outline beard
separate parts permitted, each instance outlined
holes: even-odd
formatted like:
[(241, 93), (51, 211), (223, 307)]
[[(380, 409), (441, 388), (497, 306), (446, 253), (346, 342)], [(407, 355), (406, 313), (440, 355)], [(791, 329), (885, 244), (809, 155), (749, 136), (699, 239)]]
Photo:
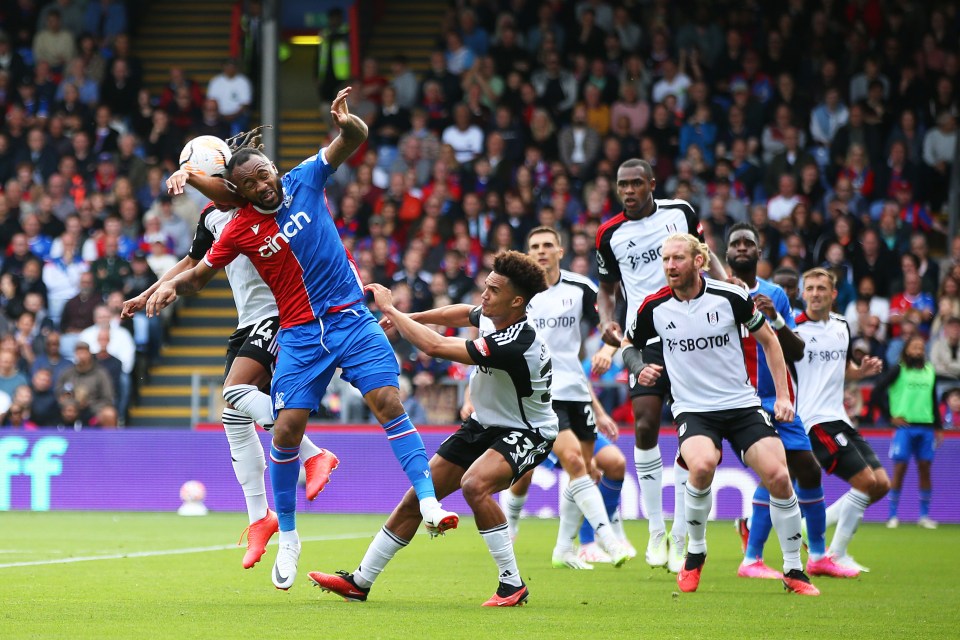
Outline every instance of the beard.
[(755, 271), (759, 260), (759, 256), (752, 258), (738, 258), (730, 260), (729, 263), (735, 273), (741, 273), (749, 271)]
[(904, 357), (904, 363), (907, 367), (917, 369), (923, 368), (925, 360), (924, 356), (916, 357), (905, 356)]

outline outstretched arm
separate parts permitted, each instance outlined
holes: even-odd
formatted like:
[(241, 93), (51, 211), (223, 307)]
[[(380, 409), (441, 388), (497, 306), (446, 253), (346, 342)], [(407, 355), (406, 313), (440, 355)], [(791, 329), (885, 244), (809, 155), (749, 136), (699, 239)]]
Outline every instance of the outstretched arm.
[(340, 130), (337, 136), (326, 149), (325, 155), (327, 163), (334, 168), (339, 167), (368, 137), (368, 127), (358, 116), (349, 113), (347, 99), (353, 88), (347, 87), (338, 93), (331, 106), (331, 117)]
[(210, 267), (205, 263), (201, 261), (194, 267), (161, 284), (150, 297), (146, 304), (146, 311), (148, 318), (158, 315), (161, 310), (176, 301), (178, 295), (193, 295), (200, 291), (213, 277), (218, 270)]
[(125, 301), (121, 313), (121, 318), (125, 319), (132, 318), (136, 312), (144, 309), (150, 296), (164, 283), (172, 279), (178, 275), (196, 266), (200, 262), (188, 255), (187, 255), (171, 268), (155, 283), (146, 290), (137, 296)]
[(193, 187), (220, 207), (230, 208), (243, 207), (247, 202), (237, 193), (233, 184), (223, 178), (213, 177), (190, 173), (183, 169), (178, 169), (166, 180), (169, 195), (178, 195), (184, 193), (184, 186), (188, 184)]
[(462, 339), (443, 336), (414, 320), (394, 307), (390, 290), (378, 284), (370, 284), (365, 288), (373, 293), (378, 307), (385, 316), (405, 339), (429, 356), (467, 364), (475, 364), (466, 347), (466, 341)]

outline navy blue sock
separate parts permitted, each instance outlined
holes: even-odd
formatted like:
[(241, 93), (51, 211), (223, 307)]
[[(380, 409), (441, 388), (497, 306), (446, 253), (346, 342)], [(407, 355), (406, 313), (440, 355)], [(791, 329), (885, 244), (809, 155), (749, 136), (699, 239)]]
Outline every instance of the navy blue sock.
[[(611, 480), (603, 476), (598, 485), (606, 510), (609, 519), (612, 521), (618, 509), (623, 484), (623, 480), (617, 481)], [(579, 537), (581, 545), (592, 543), (594, 540), (594, 531), (585, 518), (581, 527)]]
[(269, 470), (271, 482), (273, 490), (274, 502), (278, 517), (280, 531), (293, 531), (296, 527), (296, 505), (297, 499), (296, 492), (300, 469), (299, 458), (299, 446), (291, 448), (286, 448), (271, 444)]
[(814, 488), (804, 488), (797, 486), (796, 492), (802, 515), (806, 520), (806, 525), (809, 551), (811, 555), (821, 556), (826, 553), (826, 543), (825, 539), (826, 525), (826, 511), (822, 486)]
[(772, 522), (770, 514), (770, 495), (766, 488), (761, 485), (757, 487), (753, 499), (753, 512), (750, 527), (747, 549), (745, 555), (747, 559), (754, 560), (763, 559), (763, 549), (772, 529)]
[(429, 467), (429, 463), (421, 437), (407, 415), (404, 413), (382, 425), (394, 454), (410, 481), (416, 493), (419, 500), (436, 496)]

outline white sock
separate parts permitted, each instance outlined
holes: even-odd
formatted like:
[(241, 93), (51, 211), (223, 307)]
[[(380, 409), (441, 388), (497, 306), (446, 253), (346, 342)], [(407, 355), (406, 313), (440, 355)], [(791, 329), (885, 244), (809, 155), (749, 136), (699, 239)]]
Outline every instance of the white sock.
[(298, 530), (294, 529), (290, 531), (279, 531), (279, 544), (300, 544), (299, 536), (297, 531)]
[(843, 503), (836, 530), (829, 548), (831, 553), (837, 556), (846, 555), (849, 543), (863, 518), (865, 511), (870, 503), (869, 495), (852, 488), (843, 498)]
[(712, 507), (712, 490), (710, 486), (703, 489), (696, 488), (688, 481), (686, 485), (685, 516), (689, 539), (687, 549), (688, 553), (707, 553), (707, 547), (705, 535), (708, 517)]
[(395, 535), (384, 526), (376, 535), (366, 552), (360, 564), (354, 573), (354, 581), (360, 588), (369, 588), (377, 578), (397, 552), (409, 544), (409, 540), (404, 540)]
[(687, 531), (687, 525), (685, 515), (685, 508), (686, 486), (689, 476), (689, 471), (681, 466), (676, 460), (674, 463), (674, 491), (675, 495), (674, 518), (671, 529), (671, 535), (679, 544), (685, 542)]
[(238, 410), (248, 415), (259, 425), (266, 428), (274, 424), (273, 407), (270, 396), (259, 391), (256, 386), (247, 384), (238, 384), (223, 388), (223, 399)]
[(490, 552), (498, 567), (499, 581), (519, 588), (522, 584), (513, 548), (506, 522), (493, 528), (479, 532), (487, 545)]
[(838, 500), (826, 508), (826, 528), (835, 525), (839, 522), (841, 512), (844, 504), (849, 493), (849, 490), (847, 493), (842, 495)]
[(595, 535), (602, 548), (607, 549), (619, 539), (611, 527), (602, 496), (597, 485), (589, 475), (584, 475), (569, 482), (567, 489), (571, 493), (577, 507), (595, 531)]
[(641, 500), (648, 519), (649, 532), (653, 533), (665, 531), (665, 525), (662, 509), (662, 475), (663, 465), (659, 445), (647, 450), (634, 447), (635, 466), (641, 493)]
[(519, 527), (522, 510), (527, 500), (527, 494), (521, 495), (514, 494), (512, 490), (507, 490), (502, 494), (504, 497), (503, 506), (507, 520), (508, 527), (511, 537), (516, 537), (519, 531)]
[(299, 457), (301, 462), (305, 462), (310, 458), (320, 453), (323, 450), (311, 441), (305, 433), (301, 440)]
[(243, 491), (248, 513), (248, 519), (251, 524), (266, 516), (268, 508), (264, 475), (266, 465), (263, 447), (257, 435), (253, 421), (245, 414), (232, 408), (225, 408), (222, 413), (222, 420), (229, 445), (233, 468), (238, 481)]
[(562, 493), (559, 508), (559, 527), (556, 546), (554, 550), (554, 556), (573, 549), (573, 541), (581, 525), (582, 512), (578, 506), (569, 484)]
[(783, 556), (784, 566), (783, 570), (785, 574), (794, 569), (803, 569), (800, 557), (800, 550), (802, 542), (801, 529), (801, 513), (796, 495), (791, 493), (789, 498), (781, 500), (770, 496), (770, 512), (772, 525), (778, 536)]
[(619, 507), (618, 507), (610, 518), (610, 524), (613, 531), (617, 538), (621, 540), (626, 540), (625, 529), (624, 531), (622, 517)]

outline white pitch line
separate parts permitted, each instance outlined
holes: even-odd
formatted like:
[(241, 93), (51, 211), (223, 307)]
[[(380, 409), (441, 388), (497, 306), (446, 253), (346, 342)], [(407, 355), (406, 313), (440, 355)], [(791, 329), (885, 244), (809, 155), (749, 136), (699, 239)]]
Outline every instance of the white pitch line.
[[(82, 562), (138, 558), (201, 553), (237, 549), (239, 545), (219, 545), (215, 546), (135, 552), (94, 556), (83, 556), (49, 560), (40, 560), (0, 564), (0, 569), (21, 567), (66, 564)], [(370, 537), (375, 534), (367, 533), (352, 533), (344, 534), (301, 538), (301, 542), (319, 542), (356, 539)], [(272, 540), (270, 544), (276, 544)]]

